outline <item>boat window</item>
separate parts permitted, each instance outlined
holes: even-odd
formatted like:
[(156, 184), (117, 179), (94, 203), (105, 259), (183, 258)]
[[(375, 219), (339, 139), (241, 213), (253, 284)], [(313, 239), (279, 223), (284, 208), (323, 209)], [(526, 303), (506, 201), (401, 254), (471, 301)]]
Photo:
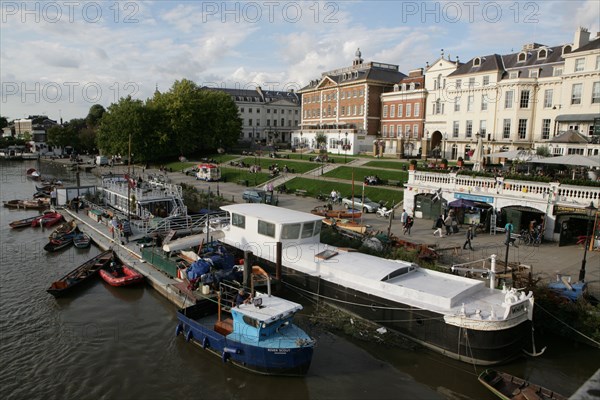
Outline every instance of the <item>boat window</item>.
[(283, 225), (282, 230), (281, 239), (298, 239), (300, 234), (300, 232), (301, 224), (297, 223), (299, 224), (289, 224)]
[(314, 222), (307, 222), (303, 224), (301, 238), (307, 238), (313, 236), (314, 224)]
[(243, 316), (243, 321), (248, 325), (253, 327), (258, 328), (260, 324), (259, 321), (246, 315)]
[(275, 237), (275, 224), (259, 220), (258, 223), (258, 233), (266, 236)]
[(232, 213), (232, 225), (240, 228), (245, 229), (245, 216), (238, 214)]
[(315, 224), (315, 228), (314, 231), (313, 236), (319, 236), (321, 231), (322, 222), (321, 221), (317, 221)]
[(415, 268), (411, 266), (409, 267), (404, 267), (396, 270), (384, 277), (381, 281), (387, 281), (402, 275), (406, 274), (411, 271), (413, 271)]

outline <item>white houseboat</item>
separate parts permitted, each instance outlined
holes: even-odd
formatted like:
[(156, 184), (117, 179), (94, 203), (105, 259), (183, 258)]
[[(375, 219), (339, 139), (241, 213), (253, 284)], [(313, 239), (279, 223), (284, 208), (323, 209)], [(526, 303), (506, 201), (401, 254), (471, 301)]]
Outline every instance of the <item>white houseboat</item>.
[(408, 262), (384, 259), (343, 248), (332, 247), (319, 242), (322, 217), (311, 214), (263, 204), (237, 204), (220, 207), (229, 213), (230, 222), (221, 241), (238, 249), (252, 251), (255, 255), (269, 264), (264, 266), (271, 272), (278, 268), (278, 258), (283, 281), (322, 296), (334, 305), (391, 329), (431, 349), (456, 359), (480, 365), (489, 365), (504, 362), (521, 354), (531, 336), (531, 324), (534, 302), (533, 295), (513, 290), (500, 290), (488, 287), (481, 281), (425, 269)]
[(183, 201), (183, 194), (182, 187), (178, 185), (154, 180), (141, 181), (121, 175), (111, 175), (102, 177), (102, 188), (104, 196), (104, 203), (126, 214), (130, 214), (139, 218), (144, 219), (155, 216), (165, 218), (170, 217), (187, 216), (187, 209)]

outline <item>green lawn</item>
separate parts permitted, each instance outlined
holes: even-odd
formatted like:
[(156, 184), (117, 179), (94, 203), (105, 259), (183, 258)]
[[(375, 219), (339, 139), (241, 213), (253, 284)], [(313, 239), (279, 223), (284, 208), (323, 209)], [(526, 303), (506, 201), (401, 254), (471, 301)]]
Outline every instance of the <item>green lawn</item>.
[(260, 165), (263, 171), (269, 171), (269, 166), (273, 164), (278, 164), (280, 170), (282, 173), (284, 165), (288, 165), (288, 168), (293, 169), (295, 173), (304, 173), (314, 169), (320, 166), (320, 164), (315, 162), (308, 162), (296, 161), (285, 159), (276, 159), (260, 157), (247, 157), (241, 160), (248, 165)]
[(375, 161), (370, 161), (362, 165), (377, 168), (386, 168), (391, 169), (402, 170), (403, 166), (407, 168), (408, 170), (409, 163), (407, 162), (396, 161), (386, 160), (373, 160)]
[(239, 168), (222, 166), (224, 167), (221, 167), (222, 179), (227, 182), (231, 182), (238, 183), (242, 180), (248, 180), (248, 186), (259, 186), (269, 180), (270, 178), (269, 174), (264, 172), (256, 173), (250, 173), (248, 168)]
[(354, 172), (354, 179), (356, 183), (362, 183), (365, 176), (376, 175), (381, 179), (385, 181), (390, 180), (396, 180), (405, 183), (408, 178), (408, 172), (402, 171), (381, 170), (381, 169), (358, 167), (340, 166), (335, 169), (324, 174), (327, 177), (342, 179), (351, 181), (353, 170)]
[[(306, 190), (308, 196), (315, 197), (319, 194), (324, 194), (328, 195), (334, 189), (340, 192), (342, 196), (350, 196), (352, 192), (352, 187), (351, 183), (343, 183), (304, 178), (294, 178), (286, 183), (286, 187), (294, 191), (297, 189)], [(399, 202), (403, 200), (403, 191), (385, 189), (381, 187), (373, 186), (365, 186), (365, 196), (376, 202), (382, 201), (390, 204)], [(362, 183), (355, 183), (354, 192), (356, 196), (362, 196)]]

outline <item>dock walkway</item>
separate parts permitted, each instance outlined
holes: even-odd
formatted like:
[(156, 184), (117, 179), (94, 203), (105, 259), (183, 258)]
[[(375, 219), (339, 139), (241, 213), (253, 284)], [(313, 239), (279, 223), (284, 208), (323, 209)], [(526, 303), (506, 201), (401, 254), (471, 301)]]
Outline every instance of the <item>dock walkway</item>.
[(78, 221), (80, 229), (90, 235), (95, 244), (103, 250), (113, 249), (120, 257), (134, 269), (146, 277), (147, 282), (162, 295), (180, 308), (184, 308), (195, 303), (195, 299), (189, 297), (194, 294), (184, 288), (181, 280), (171, 278), (153, 266), (142, 259), (140, 245), (135, 242), (124, 243), (121, 237), (113, 238), (108, 226), (101, 222), (97, 222), (88, 216), (87, 209), (81, 210), (77, 213), (67, 208), (57, 210), (68, 219), (72, 218)]

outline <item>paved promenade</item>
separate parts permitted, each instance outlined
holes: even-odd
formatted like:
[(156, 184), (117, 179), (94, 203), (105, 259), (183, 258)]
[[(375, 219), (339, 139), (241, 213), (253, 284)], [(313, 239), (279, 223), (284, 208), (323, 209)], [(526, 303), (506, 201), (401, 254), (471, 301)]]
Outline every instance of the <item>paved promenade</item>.
[[(416, 219), (409, 238), (413, 241), (441, 249), (442, 261), (447, 266), (488, 258), (491, 254), (496, 254), (499, 261), (504, 262), (506, 249), (503, 234), (491, 235), (487, 233), (479, 234), (472, 240), (473, 250), (463, 250), (462, 246), (465, 240), (465, 228), (456, 234), (440, 238), (433, 235), (432, 220)], [(557, 243), (544, 243), (539, 246), (529, 246), (509, 247), (509, 263), (519, 263), (531, 267), (533, 275), (547, 281), (556, 280), (556, 274), (570, 275), (573, 282), (577, 281), (581, 267), (584, 251), (583, 247), (574, 245), (558, 247)], [(164, 174), (174, 183), (184, 183), (192, 185), (200, 190), (218, 192), (226, 199), (240, 202), (244, 187), (233, 183), (209, 183), (195, 180), (193, 176), (186, 176), (179, 171)], [(600, 299), (600, 251), (587, 251), (586, 278), (591, 293)], [(306, 212), (323, 203), (312, 198), (283, 194), (279, 196), (279, 206)], [(363, 216), (363, 222), (376, 230), (387, 232), (389, 221), (371, 214)], [(401, 207), (392, 223), (391, 232), (397, 236), (403, 237), (400, 219)], [(96, 172), (108, 173), (111, 169), (113, 173), (122, 173), (128, 171), (126, 166), (103, 167)], [(162, 173), (155, 169), (144, 170), (144, 175)], [(139, 173), (141, 169), (138, 165), (135, 172)], [(293, 174), (288, 174), (288, 179), (294, 178)], [(274, 185), (281, 183), (274, 181)], [(332, 181), (333, 187), (336, 181)]]

